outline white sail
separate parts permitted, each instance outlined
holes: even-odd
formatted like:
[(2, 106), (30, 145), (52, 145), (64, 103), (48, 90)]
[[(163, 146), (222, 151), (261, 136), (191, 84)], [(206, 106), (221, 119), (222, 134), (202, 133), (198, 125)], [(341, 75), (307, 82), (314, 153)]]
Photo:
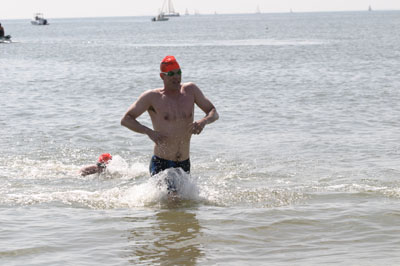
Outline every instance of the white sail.
[(173, 0), (164, 0), (161, 13), (162, 12), (163, 13), (165, 17), (176, 17), (181, 15), (179, 13), (175, 11), (172, 1)]

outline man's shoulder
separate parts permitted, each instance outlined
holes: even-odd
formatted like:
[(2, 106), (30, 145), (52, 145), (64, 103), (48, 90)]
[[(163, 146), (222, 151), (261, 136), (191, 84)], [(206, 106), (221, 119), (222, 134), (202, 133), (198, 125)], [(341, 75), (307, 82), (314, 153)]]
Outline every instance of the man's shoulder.
[(150, 89), (144, 92), (143, 91), (142, 97), (156, 97), (160, 95), (161, 95), (161, 88), (157, 88), (155, 89)]
[(182, 86), (183, 90), (192, 92), (196, 90), (200, 90), (199, 89), (195, 83), (191, 82), (189, 82), (182, 84)]
[(193, 82), (185, 82), (187, 83), (183, 83), (182, 86), (182, 87), (186, 87), (184, 88), (189, 87), (189, 88), (195, 86), (197, 87), (195, 83)]
[(137, 100), (139, 102), (146, 102), (149, 104), (153, 103), (152, 102), (157, 100), (161, 96), (160, 89), (150, 89), (145, 91), (144, 91)]

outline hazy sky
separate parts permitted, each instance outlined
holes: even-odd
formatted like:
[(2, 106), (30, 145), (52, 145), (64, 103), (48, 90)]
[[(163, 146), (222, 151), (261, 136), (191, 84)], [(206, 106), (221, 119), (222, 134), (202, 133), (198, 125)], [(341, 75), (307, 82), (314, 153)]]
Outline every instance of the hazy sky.
[[(42, 12), (48, 18), (90, 17), (111, 16), (133, 16), (152, 15), (156, 14), (161, 7), (164, 0), (0, 0), (0, 21), (4, 19), (25, 18), (30, 19), (35, 12)], [(186, 9), (192, 14), (196, 10), (201, 14), (208, 14), (216, 12), (220, 14), (229, 13), (254, 13), (258, 5), (262, 13), (277, 12), (287, 12), (291, 9), (295, 12), (320, 11), (366, 10), (370, 4), (374, 10), (400, 10), (400, 0), (173, 0), (174, 7), (179, 13), (184, 13)]]

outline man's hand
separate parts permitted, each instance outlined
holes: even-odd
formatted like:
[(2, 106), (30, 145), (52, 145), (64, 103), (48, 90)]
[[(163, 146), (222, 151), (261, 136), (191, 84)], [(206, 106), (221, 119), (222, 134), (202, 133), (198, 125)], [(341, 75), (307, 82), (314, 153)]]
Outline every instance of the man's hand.
[(205, 119), (201, 119), (201, 120), (193, 122), (194, 123), (190, 124), (189, 129), (190, 127), (190, 132), (197, 135), (201, 133), (205, 126), (207, 124)]
[(157, 145), (161, 145), (166, 141), (167, 137), (167, 136), (157, 131), (153, 131), (153, 129), (148, 135), (151, 140)]

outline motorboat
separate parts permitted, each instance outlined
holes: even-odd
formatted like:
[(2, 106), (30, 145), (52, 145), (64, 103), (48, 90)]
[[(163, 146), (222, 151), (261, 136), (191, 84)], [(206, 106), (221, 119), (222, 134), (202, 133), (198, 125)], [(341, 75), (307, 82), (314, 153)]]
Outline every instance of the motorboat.
[(34, 13), (34, 17), (31, 21), (31, 24), (34, 25), (49, 25), (48, 20), (44, 18), (43, 14), (41, 13), (36, 13), (35, 15)]
[(0, 43), (11, 43), (12, 42), (11, 37), (10, 35), (7, 35), (3, 37), (0, 37)]
[(157, 16), (152, 18), (152, 21), (166, 21), (170, 18), (166, 17), (165, 17), (164, 13), (159, 13)]

